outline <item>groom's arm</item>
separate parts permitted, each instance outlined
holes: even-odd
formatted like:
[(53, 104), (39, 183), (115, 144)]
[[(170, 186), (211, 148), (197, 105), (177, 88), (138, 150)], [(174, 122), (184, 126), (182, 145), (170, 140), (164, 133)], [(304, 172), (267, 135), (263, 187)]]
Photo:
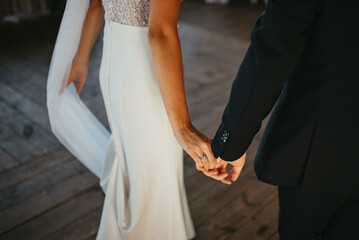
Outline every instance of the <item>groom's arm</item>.
[(292, 73), (296, 66), (300, 58), (306, 43), (310, 30), (311, 25), (320, 9), (321, 0), (269, 0), (266, 11), (260, 17), (252, 30), (251, 37), (251, 43), (232, 86), (230, 99), (223, 114), (222, 121), (212, 143), (212, 149), (215, 157), (220, 157), (227, 161), (232, 161), (237, 159), (243, 155), (252, 141), (255, 134), (259, 131), (262, 121), (269, 113), (278, 98), (284, 84)]

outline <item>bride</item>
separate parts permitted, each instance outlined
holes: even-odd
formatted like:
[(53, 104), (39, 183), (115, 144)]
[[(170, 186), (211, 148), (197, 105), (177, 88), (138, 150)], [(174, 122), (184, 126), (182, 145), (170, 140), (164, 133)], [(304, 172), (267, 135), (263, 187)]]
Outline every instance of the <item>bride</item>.
[[(181, 0), (92, 0), (88, 7), (88, 0), (68, 0), (57, 41), (50, 69), (48, 84), (48, 108), (52, 130), (62, 143), (86, 166), (100, 178), (100, 183), (106, 195), (101, 218), (97, 239), (113, 240), (118, 239), (172, 240), (193, 238), (195, 233), (188, 206), (183, 177), (183, 156), (182, 148), (193, 158), (199, 168), (214, 169), (217, 163), (210, 148), (211, 139), (199, 132), (191, 123), (184, 91), (181, 51), (177, 28)], [(92, 114), (82, 102), (78, 95), (86, 81), (91, 50), (104, 25), (103, 53), (100, 71), (100, 84), (111, 131), (111, 135)], [(78, 83), (75, 91), (74, 80)]]

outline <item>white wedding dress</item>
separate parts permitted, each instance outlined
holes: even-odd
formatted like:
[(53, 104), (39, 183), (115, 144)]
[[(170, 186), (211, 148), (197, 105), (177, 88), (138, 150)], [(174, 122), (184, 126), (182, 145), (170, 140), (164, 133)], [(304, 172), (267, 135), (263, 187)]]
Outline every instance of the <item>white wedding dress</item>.
[(103, 45), (103, 53), (100, 72), (100, 83), (110, 127), (111, 133), (101, 124), (76, 93), (74, 84), (66, 85), (73, 58), (77, 50), (83, 24), (90, 0), (68, 0), (57, 39), (50, 67), (47, 85), (47, 105), (52, 131), (62, 144), (81, 162), (100, 179), (100, 184), (105, 194), (105, 199), (97, 239), (105, 240), (184, 240), (193, 238), (195, 233), (187, 202), (183, 176), (183, 151), (174, 136), (163, 103), (155, 75), (147, 36), (149, 11), (149, 0), (103, 0), (105, 11), (105, 23)]
[(148, 0), (103, 0), (105, 12), (105, 20), (103, 54), (100, 71), (100, 83), (111, 131), (112, 144), (109, 146), (106, 157), (103, 176), (101, 180), (101, 186), (107, 190), (97, 239), (112, 240), (120, 239), (147, 240), (181, 240), (194, 238), (194, 230), (188, 207), (183, 176), (183, 153), (182, 149), (174, 137), (155, 76), (150, 49), (147, 37), (148, 27), (149, 4)]

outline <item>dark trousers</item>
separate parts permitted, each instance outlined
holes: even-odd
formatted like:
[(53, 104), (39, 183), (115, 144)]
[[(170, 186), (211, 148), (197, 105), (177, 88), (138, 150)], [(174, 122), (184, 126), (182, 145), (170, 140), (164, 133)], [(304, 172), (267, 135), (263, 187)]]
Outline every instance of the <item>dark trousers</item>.
[(300, 187), (294, 187), (278, 186), (279, 206), (279, 222), (278, 229), (281, 240), (316, 240), (320, 239), (325, 240), (359, 240), (359, 197), (350, 195), (322, 192), (302, 192)]

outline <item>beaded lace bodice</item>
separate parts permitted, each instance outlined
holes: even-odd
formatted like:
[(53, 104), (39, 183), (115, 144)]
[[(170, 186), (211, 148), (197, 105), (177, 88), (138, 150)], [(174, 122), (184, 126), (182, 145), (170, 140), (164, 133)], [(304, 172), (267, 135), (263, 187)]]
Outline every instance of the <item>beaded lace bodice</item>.
[(149, 10), (149, 0), (102, 0), (105, 12), (105, 18), (109, 20), (123, 24), (134, 26), (139, 26), (143, 27), (148, 26)]

